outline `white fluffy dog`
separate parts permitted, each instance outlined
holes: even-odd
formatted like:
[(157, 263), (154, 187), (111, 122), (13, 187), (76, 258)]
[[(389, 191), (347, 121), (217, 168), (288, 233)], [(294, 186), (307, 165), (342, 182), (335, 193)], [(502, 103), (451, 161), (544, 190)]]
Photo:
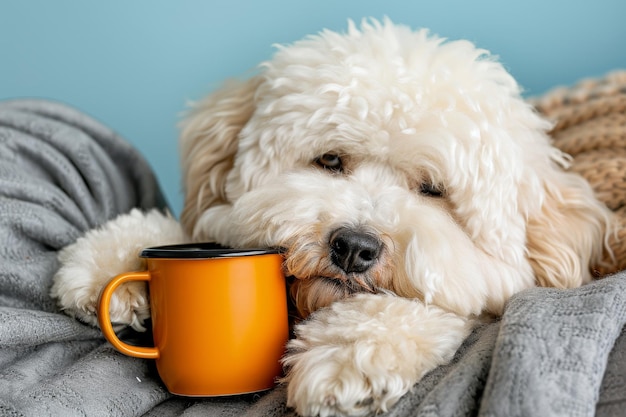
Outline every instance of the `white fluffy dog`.
[[(352, 23), (344, 34), (327, 31), (281, 48), (252, 79), (228, 84), (196, 105), (182, 125), (181, 147), (186, 195), (182, 227), (194, 241), (216, 241), (233, 247), (268, 246), (285, 248), (285, 272), (294, 279), (290, 291), (302, 318), (285, 358), (288, 404), (304, 415), (360, 415), (387, 409), (431, 369), (449, 360), (471, 329), (472, 319), (482, 314), (500, 314), (511, 295), (533, 286), (575, 287), (593, 279), (589, 267), (601, 259), (611, 222), (609, 211), (596, 200), (590, 186), (580, 177), (566, 171), (570, 158), (552, 146), (546, 132), (551, 127), (520, 96), (519, 86), (498, 62), (466, 41), (451, 42), (387, 22), (371, 21), (358, 28)], [(60, 254), (63, 266), (55, 278), (53, 294), (67, 312), (95, 324), (94, 307), (101, 287), (116, 273), (139, 266), (136, 253), (145, 246), (181, 242), (187, 239), (175, 220), (155, 213), (144, 214), (134, 211), (83, 237)], [(111, 308), (115, 321), (139, 328), (148, 314), (143, 286), (117, 294)], [(113, 258), (101, 258), (108, 250)]]

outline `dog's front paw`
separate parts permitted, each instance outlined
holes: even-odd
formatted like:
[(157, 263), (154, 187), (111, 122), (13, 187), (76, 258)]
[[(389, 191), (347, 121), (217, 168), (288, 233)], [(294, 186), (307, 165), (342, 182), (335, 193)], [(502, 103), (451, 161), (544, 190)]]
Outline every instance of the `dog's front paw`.
[[(288, 376), (288, 406), (295, 408), (298, 414), (305, 416), (362, 416), (378, 411), (385, 411), (399, 398), (410, 389), (412, 380), (403, 380), (401, 376), (392, 372), (380, 372), (380, 367), (386, 368), (380, 357), (376, 357), (375, 347), (359, 347), (369, 352), (359, 352), (356, 346), (329, 345), (310, 347), (300, 343), (291, 343), (289, 348), (295, 351), (303, 349), (297, 353), (293, 353), (286, 357), (285, 363), (290, 369)], [(365, 369), (363, 359), (371, 362)], [(363, 355), (359, 359), (356, 355)]]
[(288, 371), (284, 381), (288, 384), (288, 405), (304, 416), (359, 416), (387, 410), (430, 370), (450, 360), (471, 329), (471, 323), (466, 319), (443, 311), (433, 306), (424, 306), (421, 302), (385, 295), (362, 294), (336, 303), (330, 307), (317, 312), (304, 322), (296, 327), (296, 338), (289, 343), (288, 353), (283, 361)]
[[(71, 316), (81, 321), (94, 326), (98, 325), (96, 312), (100, 294), (105, 285), (115, 276), (123, 272), (135, 271), (144, 269), (143, 261), (138, 256), (143, 248), (157, 245), (183, 243), (186, 238), (180, 226), (176, 220), (155, 210), (146, 213), (134, 208), (130, 213), (121, 215), (99, 228), (90, 231), (76, 241), (59, 252), (58, 258), (61, 265), (54, 277), (50, 295), (57, 300), (61, 309)], [(110, 310), (111, 320), (116, 328), (128, 325), (139, 331), (144, 331), (143, 323), (150, 315), (146, 284), (142, 282), (131, 282), (119, 286), (111, 297)]]
[[(52, 295), (58, 298), (59, 305), (64, 312), (82, 322), (94, 326), (98, 326), (97, 311), (100, 294), (103, 288), (111, 277), (90, 275), (92, 279), (85, 279), (87, 270), (80, 271), (76, 268), (62, 268), (55, 277), (55, 283), (52, 289)], [(145, 331), (144, 322), (150, 315), (149, 301), (145, 282), (133, 282), (120, 285), (111, 297), (110, 310), (110, 316), (114, 329), (120, 329), (125, 326), (129, 326), (138, 331)]]

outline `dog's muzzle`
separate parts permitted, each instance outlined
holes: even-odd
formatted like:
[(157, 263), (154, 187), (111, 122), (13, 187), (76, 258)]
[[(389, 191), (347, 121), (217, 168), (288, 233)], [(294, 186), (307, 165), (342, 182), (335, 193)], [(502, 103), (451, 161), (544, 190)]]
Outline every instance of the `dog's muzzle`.
[(347, 274), (354, 273), (364, 273), (377, 263), (382, 251), (383, 244), (379, 238), (371, 233), (358, 229), (346, 227), (342, 227), (331, 233), (329, 241), (330, 256), (333, 263), (340, 268)]

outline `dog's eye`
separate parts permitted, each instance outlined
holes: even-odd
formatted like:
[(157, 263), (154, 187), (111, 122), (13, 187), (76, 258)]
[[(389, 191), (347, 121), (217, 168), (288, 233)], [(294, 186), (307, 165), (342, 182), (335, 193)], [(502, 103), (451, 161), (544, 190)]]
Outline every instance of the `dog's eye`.
[(441, 186), (439, 185), (427, 183), (422, 183), (420, 187), (420, 193), (423, 195), (430, 197), (442, 197), (443, 195), (443, 190)]
[(341, 158), (339, 155), (332, 153), (327, 153), (320, 156), (314, 160), (315, 164), (320, 167), (334, 172), (343, 172), (343, 163)]

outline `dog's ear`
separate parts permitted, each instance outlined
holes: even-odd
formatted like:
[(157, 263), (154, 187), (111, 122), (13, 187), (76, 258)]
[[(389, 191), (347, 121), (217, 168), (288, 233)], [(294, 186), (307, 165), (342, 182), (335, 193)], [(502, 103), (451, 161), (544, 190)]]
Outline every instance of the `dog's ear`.
[(206, 210), (214, 205), (226, 203), (225, 188), (226, 177), (231, 169), (238, 145), (238, 135), (253, 113), (255, 106), (255, 92), (262, 79), (257, 76), (244, 81), (230, 81), (218, 90), (193, 106), (181, 124), (180, 148), (183, 173), (183, 186), (185, 194), (184, 208), (181, 214), (181, 222), (186, 232), (191, 235), (200, 215)]
[(591, 280), (593, 266), (602, 262), (603, 253), (608, 250), (607, 241), (613, 227), (612, 213), (602, 203), (597, 200), (589, 184), (577, 174), (561, 171), (556, 165), (543, 179), (544, 194), (542, 203), (538, 212), (529, 215), (527, 227), (527, 255), (536, 277), (537, 285), (561, 288), (575, 287)]

